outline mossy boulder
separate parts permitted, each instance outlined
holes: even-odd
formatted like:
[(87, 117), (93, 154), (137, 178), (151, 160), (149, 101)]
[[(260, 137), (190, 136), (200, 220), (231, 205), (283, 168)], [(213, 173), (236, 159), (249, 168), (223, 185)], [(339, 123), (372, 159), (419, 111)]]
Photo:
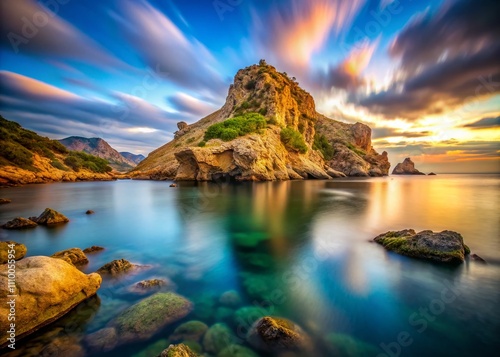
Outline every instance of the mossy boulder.
[(177, 345), (170, 345), (166, 350), (162, 351), (159, 357), (197, 357), (198, 355), (192, 351), (189, 347), (184, 344), (181, 344)]
[(393, 251), (399, 254), (415, 258), (424, 259), (438, 262), (455, 264), (463, 262), (466, 254), (470, 253), (469, 249), (464, 243), (463, 238), (459, 233), (447, 230), (435, 233), (429, 230), (422, 231), (417, 234), (412, 228), (399, 231), (389, 231), (374, 238), (374, 241), (382, 245), (388, 250)]
[(258, 320), (252, 327), (248, 334), (247, 339), (250, 345), (257, 349), (268, 352), (277, 353), (287, 351), (306, 351), (311, 349), (311, 341), (309, 337), (298, 325), (291, 321), (283, 318), (266, 316)]
[(88, 264), (89, 262), (86, 256), (83, 251), (79, 248), (71, 248), (69, 249), (57, 252), (52, 255), (53, 258), (61, 259), (71, 264), (76, 266)]
[(36, 222), (40, 225), (53, 225), (65, 223), (69, 222), (69, 219), (65, 216), (57, 211), (50, 208), (46, 208), (44, 212), (39, 216), (37, 217)]
[(149, 345), (144, 349), (137, 353), (136, 353), (130, 357), (145, 357), (158, 356), (165, 348), (165, 347), (169, 345), (169, 341), (166, 339), (161, 339)]
[(21, 217), (17, 217), (12, 220), (7, 222), (3, 225), (2, 224), (2, 228), (11, 230), (18, 229), (22, 229), (33, 228), (37, 226), (37, 223), (29, 219), (28, 219)]
[(23, 258), (26, 254), (27, 253), (27, 249), (25, 245), (23, 244), (12, 241), (0, 241), (0, 264), (5, 264), (7, 263), (9, 259), (8, 260), (9, 251), (13, 250), (14, 260), (19, 260)]
[(259, 355), (254, 352), (250, 349), (242, 346), (240, 345), (234, 344), (229, 346), (228, 346), (221, 351), (217, 356), (218, 357), (258, 357)]
[(123, 312), (116, 318), (110, 322), (109, 326), (114, 327), (117, 331), (119, 337), (122, 341), (145, 340), (151, 337), (158, 331), (169, 324), (179, 320), (188, 315), (192, 309), (192, 303), (185, 298), (174, 293), (169, 292), (167, 293), (157, 293), (140, 301)]
[(114, 319), (108, 323), (107, 327), (97, 331), (85, 338), (86, 343), (92, 353), (105, 352), (121, 345), (150, 339), (164, 327), (181, 319), (188, 315), (192, 309), (192, 303), (182, 296), (169, 292), (167, 293), (157, 293), (144, 299), (133, 305), (121, 313)]
[(182, 324), (175, 329), (173, 334), (169, 338), (172, 342), (189, 340), (194, 341), (200, 341), (201, 339), (208, 329), (208, 327), (205, 323), (196, 320), (192, 320)]
[(218, 323), (211, 326), (205, 334), (203, 341), (203, 345), (206, 352), (217, 354), (225, 348), (229, 346), (235, 342), (235, 336), (226, 324), (222, 323)]
[(242, 300), (240, 295), (237, 291), (233, 290), (229, 290), (225, 292), (219, 297), (219, 303), (222, 305), (230, 307), (235, 307), (240, 305)]
[(334, 333), (330, 333), (324, 339), (326, 348), (332, 356), (353, 357), (369, 357), (376, 356), (379, 352), (376, 346), (370, 344), (355, 338), (351, 336), (346, 334)]

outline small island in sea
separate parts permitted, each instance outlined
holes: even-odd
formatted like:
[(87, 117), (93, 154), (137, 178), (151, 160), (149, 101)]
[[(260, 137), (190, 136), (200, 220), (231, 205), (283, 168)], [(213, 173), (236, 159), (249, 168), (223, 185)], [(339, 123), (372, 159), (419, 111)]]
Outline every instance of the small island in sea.
[(3, 45), (0, 51), (0, 350), (4, 356), (104, 357), (127, 356), (295, 357), (494, 356), (499, 349), (500, 228), (498, 222), (500, 195), (498, 77), (499, 40), (496, 2), (472, 1), (406, 3), (402, 1), (287, 0), (267, 3), (235, 1), (164, 2), (153, 0), (131, 2), (4, 1), (1, 12)]

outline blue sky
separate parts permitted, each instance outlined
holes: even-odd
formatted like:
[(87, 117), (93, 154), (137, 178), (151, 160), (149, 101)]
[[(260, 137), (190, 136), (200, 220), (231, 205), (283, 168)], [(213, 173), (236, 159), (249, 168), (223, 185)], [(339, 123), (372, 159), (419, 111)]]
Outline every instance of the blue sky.
[(277, 1), (249, 0), (148, 1), (116, 0), (89, 1), (79, 0), (3, 0), (1, 4), (0, 114), (53, 139), (74, 135), (103, 138), (119, 150), (146, 154), (170, 140), (178, 121), (194, 122), (216, 110), (224, 103), (228, 88), (237, 70), (265, 58), (271, 64), (295, 77), (315, 98), (318, 112), (346, 122), (363, 122), (372, 127), (375, 149), (388, 151), (393, 164), (410, 155), (424, 169), (445, 172), (480, 171), (500, 171), (498, 154), (500, 103), (500, 33), (497, 17), (499, 6), (496, 1), (358, 0), (281, 0)]

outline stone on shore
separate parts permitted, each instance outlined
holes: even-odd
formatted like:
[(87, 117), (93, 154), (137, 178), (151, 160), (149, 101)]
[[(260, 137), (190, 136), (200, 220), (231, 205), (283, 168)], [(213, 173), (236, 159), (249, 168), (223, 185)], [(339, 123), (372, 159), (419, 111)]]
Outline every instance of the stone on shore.
[(89, 261), (83, 251), (79, 248), (71, 248), (69, 249), (57, 252), (52, 255), (53, 258), (61, 259), (75, 266), (84, 265), (89, 263)]
[(28, 219), (21, 217), (17, 217), (10, 221), (9, 221), (3, 225), (2, 224), (2, 228), (11, 230), (18, 229), (22, 229), (33, 228), (37, 226), (37, 223), (29, 219)]
[[(14, 251), (10, 253), (13, 254), (16, 261), (21, 259), (26, 255), (27, 251), (26, 245), (12, 241), (0, 241), (0, 264), (6, 264), (8, 261), (9, 251)], [(11, 246), (14, 245), (14, 247), (8, 247)]]
[(44, 212), (38, 217), (37, 216), (36, 223), (37, 223), (41, 225), (52, 225), (70, 222), (68, 218), (62, 214), (50, 208), (46, 208)]
[[(18, 340), (23, 337), (56, 320), (68, 312), (81, 302), (96, 294), (102, 280), (100, 276), (94, 273), (86, 275), (70, 264), (60, 259), (42, 256), (23, 258), (16, 265), (16, 307), (16, 334)], [(1, 269), (0, 274), (0, 296), (5, 296), (13, 294), (8, 285), (7, 269)], [(0, 308), (0, 316), (4, 317), (8, 316), (10, 306), (4, 303)], [(2, 343), (1, 348), (7, 344), (7, 329), (1, 329), (0, 336)]]
[(470, 252), (469, 248), (464, 244), (463, 238), (459, 233), (447, 230), (435, 233), (429, 230), (422, 231), (417, 234), (412, 228), (399, 231), (389, 231), (374, 238), (374, 241), (382, 245), (388, 250), (393, 251), (402, 255), (444, 263), (461, 263), (465, 260), (465, 255)]

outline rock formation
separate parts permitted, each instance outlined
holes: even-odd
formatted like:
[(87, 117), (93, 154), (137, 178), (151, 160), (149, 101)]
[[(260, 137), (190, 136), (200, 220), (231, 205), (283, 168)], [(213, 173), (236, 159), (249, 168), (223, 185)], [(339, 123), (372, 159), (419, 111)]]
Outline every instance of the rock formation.
[(197, 357), (198, 355), (192, 351), (189, 347), (184, 344), (181, 344), (177, 345), (170, 345), (166, 350), (162, 351), (159, 357)]
[(451, 231), (434, 232), (427, 230), (416, 233), (412, 228), (400, 231), (389, 231), (374, 238), (374, 241), (382, 245), (388, 250), (404, 255), (412, 257), (446, 263), (461, 263), (465, 260), (465, 255), (470, 253), (469, 249), (464, 243), (463, 238), (459, 233)]
[(69, 249), (57, 252), (52, 255), (53, 258), (61, 259), (75, 266), (77, 266), (84, 265), (89, 263), (88, 259), (84, 253), (80, 248), (71, 248)]
[[(132, 171), (131, 176), (161, 180), (167, 179), (209, 181), (223, 178), (245, 181), (304, 179), (312, 178), (325, 179), (344, 176), (378, 176), (387, 175), (390, 166), (386, 152), (379, 156), (371, 145), (371, 129), (362, 123), (348, 124), (333, 120), (317, 113), (312, 96), (284, 73), (277, 72), (275, 68), (262, 62), (238, 71), (229, 90), (226, 102), (221, 109), (193, 124), (179, 123), (174, 140), (154, 151)], [(216, 138), (206, 139), (206, 132), (212, 125), (223, 122), (230, 118), (243, 118), (251, 113), (260, 113), (267, 123), (264, 129), (253, 132), (233, 136), (226, 141)], [(284, 131), (296, 142), (291, 144), (284, 137)]]
[(105, 249), (104, 247), (96, 246), (93, 246), (86, 248), (82, 251), (87, 254), (89, 253), (93, 253), (101, 251)]
[(416, 169), (415, 166), (414, 162), (409, 158), (404, 158), (406, 159), (402, 162), (404, 163), (398, 163), (394, 169), (392, 173), (394, 175), (425, 175), (425, 174)]
[(50, 208), (46, 208), (42, 214), (38, 217), (37, 217), (35, 222), (38, 224), (43, 225), (48, 225), (46, 226), (60, 224), (69, 222), (68, 218), (62, 214)]
[(249, 343), (256, 348), (264, 351), (276, 353), (287, 351), (304, 351), (311, 348), (311, 340), (303, 330), (297, 325), (291, 321), (281, 318), (267, 316), (258, 320), (252, 327), (247, 338)]
[[(64, 315), (81, 302), (95, 294), (100, 286), (102, 280), (100, 276), (94, 273), (86, 275), (70, 264), (60, 259), (41, 256), (22, 258), (16, 265), (16, 279), (14, 288), (8, 281), (8, 269), (0, 269), (0, 296), (5, 297), (12, 294), (16, 294), (16, 339), (18, 340), (26, 335), (31, 333)], [(3, 303), (0, 307), (0, 318), (1, 326), (8, 326), (7, 318), (10, 306)], [(7, 328), (2, 328), (0, 335), (2, 348), (7, 344)]]
[(37, 223), (29, 219), (28, 219), (21, 217), (17, 217), (12, 220), (7, 222), (3, 225), (2, 224), (2, 228), (7, 229), (20, 229), (33, 228), (37, 226)]
[(97, 270), (97, 273), (102, 274), (116, 275), (119, 274), (126, 272), (134, 268), (134, 265), (128, 261), (124, 259), (121, 259), (117, 260), (113, 260), (113, 261), (106, 264)]
[(13, 255), (16, 261), (21, 259), (27, 254), (27, 247), (23, 244), (12, 241), (0, 241), (0, 264), (5, 264), (13, 258), (9, 258), (9, 254)]

